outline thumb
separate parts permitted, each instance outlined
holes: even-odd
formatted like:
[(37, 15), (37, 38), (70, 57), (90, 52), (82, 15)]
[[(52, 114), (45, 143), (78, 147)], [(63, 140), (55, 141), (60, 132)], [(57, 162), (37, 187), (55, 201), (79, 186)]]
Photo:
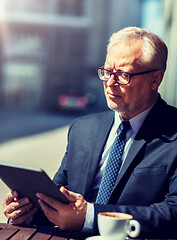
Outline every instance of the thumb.
[(18, 191), (14, 190), (11, 191), (11, 192), (14, 198), (14, 201), (17, 201), (19, 199), (19, 195)]
[(77, 194), (73, 192), (68, 190), (62, 186), (61, 188), (60, 186), (60, 190), (63, 194), (69, 201), (74, 202), (77, 200)]

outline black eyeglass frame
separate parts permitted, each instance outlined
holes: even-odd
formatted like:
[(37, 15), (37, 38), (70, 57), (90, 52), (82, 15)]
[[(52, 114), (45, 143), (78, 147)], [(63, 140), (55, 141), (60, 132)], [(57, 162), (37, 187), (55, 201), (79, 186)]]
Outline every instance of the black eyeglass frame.
[[(132, 74), (126, 72), (120, 71), (113, 72), (108, 70), (104, 68), (104, 64), (103, 66), (96, 68), (97, 72), (99, 71), (97, 70), (105, 70), (109, 72), (110, 74), (110, 78), (112, 74), (113, 75), (114, 75), (115, 80), (120, 84), (122, 85), (126, 85), (130, 83), (131, 77), (134, 76), (142, 75), (146, 74), (160, 70), (161, 69), (154, 69), (146, 71), (136, 73), (132, 73)], [(128, 81), (127, 83), (123, 83), (119, 82), (118, 76), (116, 74), (119, 73), (124, 73), (128, 75)], [(99, 79), (103, 81), (107, 81), (109, 80), (100, 79), (102, 78), (98, 77), (101, 78)], [(98, 75), (99, 76), (99, 72)]]

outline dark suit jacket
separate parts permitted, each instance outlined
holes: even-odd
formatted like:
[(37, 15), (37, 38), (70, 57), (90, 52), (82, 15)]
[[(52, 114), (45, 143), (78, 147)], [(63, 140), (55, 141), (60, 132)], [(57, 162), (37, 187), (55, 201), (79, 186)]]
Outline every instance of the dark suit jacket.
[[(97, 223), (97, 213), (104, 211), (114, 211), (132, 214), (134, 218), (140, 222), (142, 230), (141, 237), (151, 238), (160, 237), (177, 237), (177, 109), (166, 104), (160, 96), (148, 115), (134, 140), (118, 178), (111, 196), (107, 205), (98, 204), (94, 204), (95, 211), (94, 234), (98, 234)], [(114, 111), (110, 111), (83, 117), (75, 121), (69, 129), (67, 150), (60, 167), (54, 178), (54, 182), (58, 185), (65, 185), (69, 190), (82, 194), (87, 201), (89, 201), (93, 183), (101, 156), (114, 119)]]

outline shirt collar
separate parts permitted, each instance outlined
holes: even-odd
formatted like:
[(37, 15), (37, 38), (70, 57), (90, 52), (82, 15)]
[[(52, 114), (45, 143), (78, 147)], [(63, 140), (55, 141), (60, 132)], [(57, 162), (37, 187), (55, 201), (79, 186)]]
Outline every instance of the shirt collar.
[[(137, 134), (140, 128), (148, 114), (154, 105), (154, 104), (152, 105), (148, 108), (131, 119), (129, 121), (132, 129), (135, 135), (136, 134)], [(115, 115), (114, 124), (115, 132), (116, 132), (118, 127), (123, 120), (121, 116), (120, 116), (118, 112), (115, 111)]]

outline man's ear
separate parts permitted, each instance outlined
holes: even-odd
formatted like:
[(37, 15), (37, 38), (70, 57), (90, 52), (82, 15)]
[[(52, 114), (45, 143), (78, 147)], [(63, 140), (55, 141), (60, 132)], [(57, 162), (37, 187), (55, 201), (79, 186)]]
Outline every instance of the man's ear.
[(152, 84), (152, 90), (157, 90), (161, 83), (164, 75), (164, 71), (162, 70), (156, 70), (158, 71), (154, 72), (153, 76), (154, 78)]

